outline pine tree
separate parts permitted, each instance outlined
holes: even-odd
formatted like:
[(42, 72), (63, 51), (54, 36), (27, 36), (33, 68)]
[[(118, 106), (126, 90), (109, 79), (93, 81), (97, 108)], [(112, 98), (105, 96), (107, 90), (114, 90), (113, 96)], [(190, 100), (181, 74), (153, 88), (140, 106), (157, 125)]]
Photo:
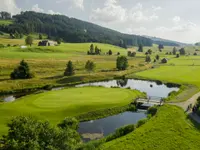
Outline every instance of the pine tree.
[(143, 47), (141, 43), (139, 46), (139, 47), (138, 51), (141, 52), (143, 52)]
[(67, 67), (64, 73), (64, 76), (71, 76), (75, 74), (74, 69), (74, 67), (72, 61), (70, 61), (67, 63)]

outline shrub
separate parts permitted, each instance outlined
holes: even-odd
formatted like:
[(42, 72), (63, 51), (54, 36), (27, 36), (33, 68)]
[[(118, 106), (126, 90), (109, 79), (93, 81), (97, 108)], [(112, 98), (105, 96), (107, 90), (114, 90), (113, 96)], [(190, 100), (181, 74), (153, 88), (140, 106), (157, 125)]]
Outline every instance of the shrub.
[(135, 126), (133, 125), (128, 125), (123, 127), (122, 127), (116, 130), (114, 134), (111, 135), (106, 138), (106, 142), (108, 142), (120, 137), (127, 135), (129, 133), (133, 132), (135, 128)]
[(136, 127), (138, 128), (145, 124), (148, 120), (146, 117), (145, 119), (143, 119), (138, 121)]
[(176, 54), (176, 58), (179, 58), (181, 56), (178, 54)]
[(0, 48), (4, 48), (4, 45), (2, 44), (0, 44)]
[(197, 56), (197, 53), (195, 51), (194, 56)]
[(157, 107), (155, 106), (151, 107), (150, 107), (147, 112), (149, 114), (152, 116), (156, 115), (157, 111)]
[(135, 112), (137, 110), (136, 105), (132, 105), (134, 104), (130, 105), (128, 109), (126, 110), (129, 111)]
[(62, 122), (58, 124), (58, 127), (63, 128), (61, 129), (70, 128), (74, 130), (77, 130), (78, 128), (79, 123), (77, 119), (75, 118), (65, 118)]
[(145, 62), (151, 62), (151, 58), (148, 54), (145, 59)]

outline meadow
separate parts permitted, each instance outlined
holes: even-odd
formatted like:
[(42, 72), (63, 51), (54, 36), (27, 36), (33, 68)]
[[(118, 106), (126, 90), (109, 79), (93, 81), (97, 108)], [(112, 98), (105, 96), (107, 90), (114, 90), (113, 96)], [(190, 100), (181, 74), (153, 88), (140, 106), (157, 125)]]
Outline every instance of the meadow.
[[(94, 45), (99, 47), (102, 51), (102, 54), (100, 55), (91, 56), (87, 55), (87, 50), (88, 52), (91, 43), (78, 43), (74, 44), (68, 43), (63, 43), (59, 46), (47, 47), (39, 47), (35, 45), (26, 49), (22, 49), (18, 47), (12, 47), (0, 48), (0, 91), (5, 93), (6, 92), (28, 88), (35, 88), (42, 87), (48, 84), (55, 85), (64, 85), (74, 83), (86, 82), (94, 80), (112, 79), (112, 78), (120, 76), (137, 71), (147, 69), (152, 65), (150, 64), (146, 64), (144, 60), (144, 56), (140, 56), (133, 58), (129, 57), (129, 69), (125, 71), (116, 71), (116, 61), (118, 52), (122, 55), (127, 55), (127, 50), (119, 47), (107, 44), (94, 43)], [(10, 80), (10, 74), (13, 70), (19, 63), (23, 59), (29, 63), (31, 71), (35, 74), (35, 78), (28, 80)], [(63, 77), (63, 75), (66, 65), (69, 60), (73, 61), (75, 68), (76, 75), (72, 77)], [(95, 62), (96, 66), (95, 72), (91, 74), (85, 71), (84, 67), (87, 60), (91, 60)], [(111, 56), (105, 55), (104, 53), (108, 52), (111, 48), (113, 55)], [(16, 41), (9, 39), (11, 44), (11, 41)], [(5, 38), (3, 42), (5, 42)]]
[(11, 20), (0, 20), (0, 25), (8, 25), (13, 23), (13, 21)]
[(177, 149), (186, 150), (190, 149), (191, 150), (198, 150), (200, 145), (199, 138), (200, 134), (198, 126), (188, 119), (186, 115), (184, 114), (182, 109), (175, 106), (172, 106), (166, 105), (161, 107), (160, 107), (158, 112), (156, 116), (151, 119), (145, 124), (139, 128), (138, 128), (133, 132), (125, 136), (104, 144), (102, 145), (100, 149), (105, 150), (142, 150), (146, 149), (151, 150), (173, 150)]
[(52, 91), (43, 93), (35, 94), (23, 97), (14, 102), (10, 103), (0, 103), (0, 113), (4, 115), (0, 115), (0, 135), (4, 134), (8, 131), (6, 125), (12, 117), (22, 115), (30, 115), (35, 117), (40, 120), (48, 120), (55, 125), (62, 121), (65, 117), (69, 117), (76, 116), (87, 113), (88, 112), (117, 107), (125, 106), (129, 104), (136, 98), (142, 95), (140, 92), (126, 89), (113, 88), (93, 87), (85, 87), (81, 88), (73, 88), (65, 89), (57, 91)]

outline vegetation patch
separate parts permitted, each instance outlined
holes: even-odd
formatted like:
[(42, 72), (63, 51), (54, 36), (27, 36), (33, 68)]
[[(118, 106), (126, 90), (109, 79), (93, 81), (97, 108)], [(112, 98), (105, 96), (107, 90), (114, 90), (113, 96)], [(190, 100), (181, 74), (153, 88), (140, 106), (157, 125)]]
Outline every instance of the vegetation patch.
[[(102, 110), (104, 110), (99, 113), (92, 113), (88, 115), (81, 116), (86, 118), (85, 119), (80, 117), (77, 119), (83, 120), (87, 120), (93, 118), (99, 117), (98, 115), (102, 116), (101, 117), (106, 115), (105, 109), (111, 109), (117, 107), (121, 107), (130, 104), (132, 100), (138, 97), (144, 95), (137, 91), (125, 89), (117, 89), (97, 87), (86, 87), (82, 88), (72, 88), (36, 94), (23, 97), (11, 103), (0, 103), (0, 113), (5, 115), (0, 115), (0, 135), (4, 134), (7, 130), (6, 123), (14, 116), (18, 116), (22, 114), (26, 116), (30, 114), (41, 120), (45, 120), (48, 119), (51, 123), (56, 124), (61, 120), (62, 120), (66, 117), (71, 116), (79, 116), (86, 113), (91, 112)], [(110, 114), (118, 112), (124, 110), (126, 110), (122, 108), (110, 110)]]
[(106, 143), (101, 146), (101, 149), (105, 150), (109, 149), (110, 150), (116, 150), (114, 149), (122, 150), (126, 150), (151, 149), (158, 150), (163, 149), (167, 150), (174, 149), (194, 149), (194, 150), (198, 149), (200, 145), (199, 140), (200, 133), (198, 129), (194, 126), (190, 120), (188, 120), (182, 109), (175, 106), (172, 106), (166, 105), (159, 108), (157, 113), (156, 116), (151, 119), (145, 124), (139, 128), (138, 128), (133, 132), (127, 135), (112, 141)]

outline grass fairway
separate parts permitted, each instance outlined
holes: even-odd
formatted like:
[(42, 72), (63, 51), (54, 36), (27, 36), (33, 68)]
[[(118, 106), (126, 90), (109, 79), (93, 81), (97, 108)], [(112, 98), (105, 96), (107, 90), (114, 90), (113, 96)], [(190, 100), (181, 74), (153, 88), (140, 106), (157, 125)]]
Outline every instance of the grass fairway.
[(183, 110), (175, 106), (169, 106), (167, 105), (160, 108), (158, 114), (148, 122), (144, 125), (128, 135), (105, 144), (100, 148), (103, 150), (190, 150), (198, 150), (200, 146), (200, 140), (199, 142), (200, 133), (198, 129), (194, 127), (194, 125), (187, 119), (185, 114), (184, 114)]
[(200, 87), (200, 81), (199, 77), (200, 71), (200, 66), (161, 66), (161, 67), (154, 69), (149, 70), (147, 71), (136, 73), (137, 76), (139, 76), (151, 79), (163, 80), (165, 81), (178, 83), (187, 84), (191, 84), (196, 85)]
[(125, 89), (120, 89), (96, 87), (85, 87), (83, 88), (73, 88), (65, 89), (58, 91), (54, 91), (38, 94), (27, 96), (20, 99), (12, 103), (4, 103), (0, 104), (0, 114), (2, 114), (0, 117), (0, 135), (5, 134), (7, 130), (6, 124), (13, 116), (26, 115), (31, 115), (36, 117), (42, 120), (49, 120), (51, 123), (56, 124), (68, 116), (76, 116), (85, 113), (97, 110), (121, 106), (124, 106), (130, 103), (136, 97), (140, 96), (141, 92)]

